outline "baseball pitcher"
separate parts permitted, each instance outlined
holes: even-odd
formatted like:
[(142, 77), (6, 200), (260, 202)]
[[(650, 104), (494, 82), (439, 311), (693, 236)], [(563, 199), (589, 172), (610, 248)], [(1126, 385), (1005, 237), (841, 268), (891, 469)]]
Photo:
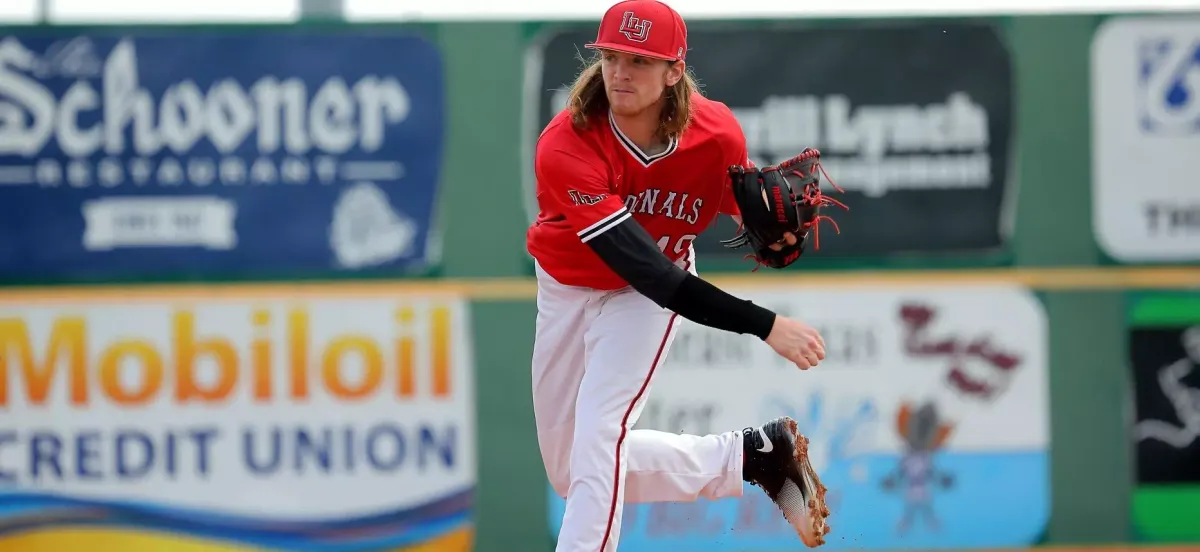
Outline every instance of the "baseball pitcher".
[(617, 549), (623, 504), (740, 497), (744, 480), (764, 489), (809, 548), (821, 545), (828, 530), (825, 491), (807, 456), (807, 441), (791, 418), (777, 418), (758, 427), (701, 436), (632, 429), (642, 411), (659, 365), (663, 363), (682, 318), (702, 325), (756, 337), (801, 369), (816, 367), (825, 356), (825, 343), (812, 327), (726, 293), (697, 276), (692, 241), (721, 213), (734, 217), (742, 229), (726, 246), (750, 246), (758, 263), (780, 269), (796, 261), (816, 238), (821, 206), (842, 205), (821, 192), (820, 152), (808, 148), (787, 162), (759, 169), (749, 162), (745, 137), (727, 105), (702, 97), (685, 64), (688, 30), (677, 11), (656, 0), (625, 0), (611, 7), (602, 18), (596, 41), (586, 46), (597, 54), (571, 88), (568, 104), (544, 129), (536, 145), (535, 170), (539, 214), (527, 233), (527, 246), (536, 263), (538, 290), (532, 382), (536, 424), (542, 457), (551, 486), (567, 501), (557, 552), (612, 552)]

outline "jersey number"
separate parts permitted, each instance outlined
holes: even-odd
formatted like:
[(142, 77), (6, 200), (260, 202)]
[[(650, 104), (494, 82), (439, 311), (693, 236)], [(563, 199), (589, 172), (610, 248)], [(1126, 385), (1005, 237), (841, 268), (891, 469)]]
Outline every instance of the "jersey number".
[[(681, 237), (676, 240), (672, 249), (674, 254), (680, 254), (689, 247), (697, 236), (693, 234), (688, 234)], [(661, 251), (667, 253), (671, 240), (671, 236), (666, 235), (658, 240), (657, 244)]]

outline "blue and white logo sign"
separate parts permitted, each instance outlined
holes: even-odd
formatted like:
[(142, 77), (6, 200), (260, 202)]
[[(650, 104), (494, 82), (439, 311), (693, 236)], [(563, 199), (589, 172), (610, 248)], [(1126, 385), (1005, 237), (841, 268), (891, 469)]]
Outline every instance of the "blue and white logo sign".
[(1143, 131), (1153, 134), (1189, 134), (1200, 133), (1200, 32), (1192, 36), (1143, 37), (1138, 45), (1139, 61), (1140, 106)]
[[(650, 389), (647, 404), (634, 429), (705, 435), (739, 430), (789, 415), (809, 440), (809, 454), (827, 490), (831, 532), (822, 550), (912, 550), (1029, 547), (1042, 537), (1050, 516), (1048, 352), (1047, 321), (1040, 302), (1026, 289), (1004, 286), (895, 290), (857, 289), (810, 291), (759, 288), (736, 293), (781, 313), (799, 312), (821, 332), (829, 346), (826, 359), (818, 368), (801, 373), (762, 343), (685, 321)], [(618, 547), (624, 552), (691, 551), (784, 552), (804, 548), (799, 538), (761, 488), (744, 484), (740, 492), (692, 502), (625, 503)], [(557, 535), (565, 509), (564, 499), (550, 490), (550, 534)], [(653, 476), (641, 471), (636, 480), (644, 497)]]
[(1200, 262), (1200, 178), (1200, 82), (1200, 18), (1171, 17), (1115, 18), (1104, 23), (1097, 32), (1092, 45), (1093, 230), (1098, 243), (1110, 257), (1127, 262)]
[(320, 275), (367, 270), (398, 272), (423, 269), (438, 259), (430, 246), (440, 171), (444, 118), (443, 66), (437, 50), (421, 37), (383, 34), (310, 34), (257, 31), (253, 34), (146, 34), (111, 36), (12, 35), (0, 37), (0, 274), (19, 279), (162, 277), (255, 277)]

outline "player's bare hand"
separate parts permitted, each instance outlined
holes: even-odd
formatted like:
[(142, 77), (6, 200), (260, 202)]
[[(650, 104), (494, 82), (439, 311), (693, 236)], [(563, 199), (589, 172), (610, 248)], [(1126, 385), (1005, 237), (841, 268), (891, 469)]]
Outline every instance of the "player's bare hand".
[(825, 358), (825, 345), (823, 339), (815, 329), (805, 323), (782, 316), (777, 315), (771, 331), (766, 341), (779, 355), (792, 362), (803, 371), (816, 366)]
[(787, 246), (793, 245), (797, 242), (797, 238), (793, 233), (789, 232), (785, 232), (781, 241), (777, 243), (772, 244), (768, 247), (773, 250), (777, 251), (781, 250), (784, 246), (784, 244), (789, 245)]

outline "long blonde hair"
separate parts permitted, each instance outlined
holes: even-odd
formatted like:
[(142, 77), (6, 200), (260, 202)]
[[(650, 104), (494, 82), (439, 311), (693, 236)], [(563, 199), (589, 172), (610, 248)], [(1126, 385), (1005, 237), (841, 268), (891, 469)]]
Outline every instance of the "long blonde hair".
[[(609, 106), (602, 75), (603, 52), (598, 52), (577, 77), (570, 90), (567, 104), (573, 125), (578, 129), (586, 129), (590, 118), (605, 112)], [(675, 85), (666, 91), (666, 100), (660, 116), (659, 137), (664, 140), (678, 137), (691, 122), (692, 94), (700, 94), (699, 86), (689, 68)]]

